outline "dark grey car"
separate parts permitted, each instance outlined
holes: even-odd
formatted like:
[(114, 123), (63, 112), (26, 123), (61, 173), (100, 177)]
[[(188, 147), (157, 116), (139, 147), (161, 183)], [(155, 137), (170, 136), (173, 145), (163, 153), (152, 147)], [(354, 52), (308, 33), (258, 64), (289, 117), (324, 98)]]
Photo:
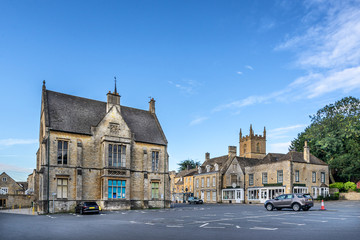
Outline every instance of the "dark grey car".
[(277, 197), (273, 199), (268, 200), (264, 203), (264, 207), (269, 211), (272, 211), (275, 207), (275, 209), (280, 210), (283, 208), (291, 208), (295, 211), (298, 211), (302, 209), (305, 211), (307, 211), (312, 207), (314, 206), (313, 198), (308, 194), (302, 194), (299, 193), (295, 194), (284, 194)]

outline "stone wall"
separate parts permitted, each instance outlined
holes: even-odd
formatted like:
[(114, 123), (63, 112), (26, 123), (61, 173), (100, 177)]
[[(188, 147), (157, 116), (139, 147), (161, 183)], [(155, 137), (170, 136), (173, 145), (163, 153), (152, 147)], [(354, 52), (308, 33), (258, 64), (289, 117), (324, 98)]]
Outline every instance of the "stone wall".
[(346, 193), (340, 193), (340, 194), (339, 198), (342, 199), (349, 200), (353, 200), (360, 201), (360, 193), (356, 192), (350, 192)]
[(23, 195), (11, 194), (8, 194), (4, 195), (0, 195), (0, 199), (5, 199), (6, 201), (6, 207), (4, 208), (19, 208), (19, 207), (23, 208), (27, 208), (32, 207), (32, 204), (34, 200), (34, 196), (32, 195)]

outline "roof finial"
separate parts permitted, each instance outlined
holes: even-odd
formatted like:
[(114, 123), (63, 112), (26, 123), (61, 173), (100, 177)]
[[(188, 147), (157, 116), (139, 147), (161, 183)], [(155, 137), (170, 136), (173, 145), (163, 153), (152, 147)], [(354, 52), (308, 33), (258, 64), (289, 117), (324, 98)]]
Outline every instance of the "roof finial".
[(116, 76), (114, 76), (115, 84), (115, 89), (114, 93), (117, 94), (116, 80)]
[(45, 80), (43, 80), (43, 84), (42, 89), (45, 90), (46, 89), (45, 82), (46, 84)]

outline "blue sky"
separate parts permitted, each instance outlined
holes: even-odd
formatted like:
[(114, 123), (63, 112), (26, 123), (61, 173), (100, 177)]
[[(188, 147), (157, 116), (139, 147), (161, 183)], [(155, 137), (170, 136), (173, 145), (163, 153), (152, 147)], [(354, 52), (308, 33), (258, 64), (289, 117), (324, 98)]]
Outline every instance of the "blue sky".
[(250, 123), (256, 133), (261, 134), (265, 125), (267, 129), (267, 152), (287, 152), (290, 141), (310, 123), (309, 116), (325, 105), (350, 95), (356, 97), (360, 96), (360, 1), (352, 1), (185, 1), (22, 1), (2, 0), (0, 4), (0, 106), (1, 110), (0, 139), (0, 172), (5, 171), (17, 180), (25, 180), (35, 166), (38, 141), (42, 80), (46, 80), (47, 89), (106, 102), (106, 93), (114, 87), (113, 77), (117, 76), (122, 105), (148, 110), (149, 96), (156, 99), (156, 112), (169, 142), (170, 170), (176, 169), (179, 162), (188, 158), (203, 162), (205, 153), (210, 151), (211, 157), (226, 155), (228, 145), (238, 146), (239, 129), (243, 128), (243, 134), (248, 134)]

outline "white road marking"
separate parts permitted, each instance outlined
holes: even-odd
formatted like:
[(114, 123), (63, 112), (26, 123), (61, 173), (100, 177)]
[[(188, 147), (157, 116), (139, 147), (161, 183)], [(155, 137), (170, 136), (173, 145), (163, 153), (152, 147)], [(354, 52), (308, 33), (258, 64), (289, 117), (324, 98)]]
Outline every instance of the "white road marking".
[(225, 223), (217, 223), (220, 225), (233, 226), (235, 224)]
[(249, 229), (256, 230), (269, 230), (274, 231), (272, 230), (276, 230), (279, 228), (270, 228), (258, 227), (254, 227)]
[(309, 219), (305, 221), (319, 222), (321, 222), (324, 223), (329, 221), (319, 220), (315, 220)]
[(200, 227), (200, 228), (205, 226), (209, 224), (210, 223), (206, 223), (204, 224), (198, 227)]
[(289, 222), (282, 222), (282, 224), (288, 224), (302, 226), (307, 224), (305, 224), (291, 223)]
[(130, 223), (137, 223), (134, 221), (130, 221)]
[(205, 227), (203, 228), (212, 229), (224, 229), (226, 227)]
[(181, 228), (185, 226), (180, 225), (166, 225), (166, 227), (173, 228)]
[(330, 217), (326, 217), (326, 219), (330, 219), (339, 220), (346, 220), (346, 218), (338, 218)]
[(237, 229), (242, 228), (240, 226), (236, 225), (236, 228), (239, 228)]
[(263, 221), (257, 220), (248, 220), (246, 221), (253, 222), (261, 222)]
[(144, 223), (147, 225), (152, 225), (152, 226), (156, 224), (150, 223)]

